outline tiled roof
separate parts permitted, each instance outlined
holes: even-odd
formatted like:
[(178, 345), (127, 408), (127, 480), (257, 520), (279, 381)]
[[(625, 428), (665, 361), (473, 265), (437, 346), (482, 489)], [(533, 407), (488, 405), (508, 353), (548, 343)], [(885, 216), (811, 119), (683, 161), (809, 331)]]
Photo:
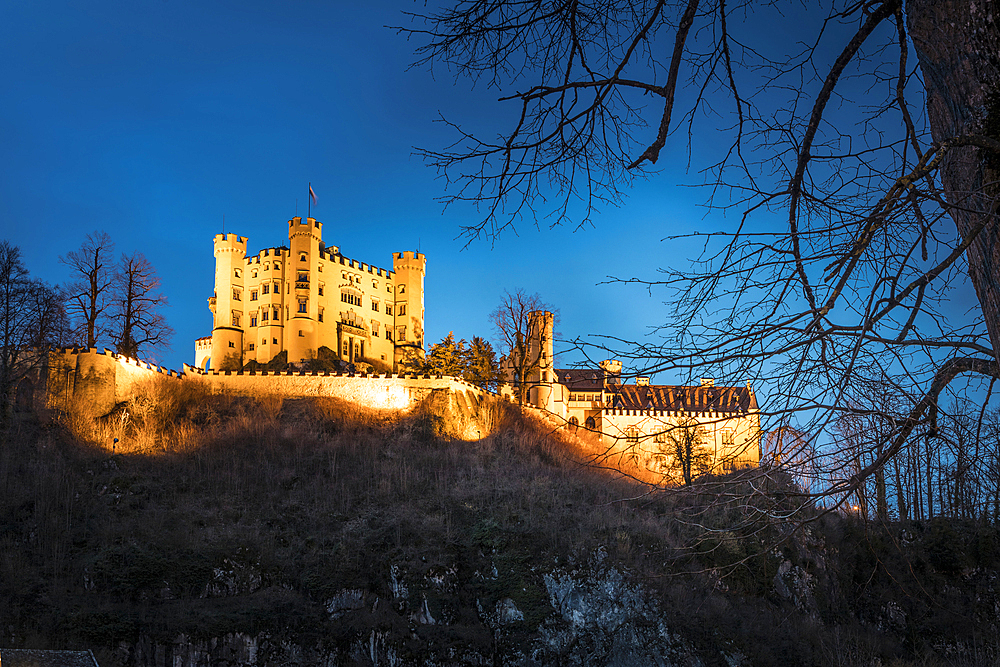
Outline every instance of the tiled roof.
[(20, 649), (0, 649), (0, 667), (99, 667), (91, 651), (87, 650), (82, 651), (60, 650)]
[(555, 373), (559, 382), (565, 385), (571, 391), (599, 391), (603, 389), (604, 384), (604, 371), (600, 369), (555, 369)]
[(648, 409), (693, 412), (741, 413), (758, 407), (752, 391), (746, 387), (650, 385), (646, 386), (626, 385), (621, 387), (611, 405), (615, 408), (644, 410)]

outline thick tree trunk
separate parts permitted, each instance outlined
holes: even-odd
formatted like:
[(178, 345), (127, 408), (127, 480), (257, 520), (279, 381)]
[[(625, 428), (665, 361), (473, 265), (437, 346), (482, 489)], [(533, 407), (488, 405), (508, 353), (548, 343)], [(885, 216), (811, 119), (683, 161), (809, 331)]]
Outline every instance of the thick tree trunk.
[[(905, 9), (908, 31), (916, 49), (926, 91), (928, 117), (934, 142), (969, 134), (1000, 134), (1000, 21), (1000, 4), (995, 0), (907, 0)], [(970, 276), (980, 302), (994, 352), (1000, 362), (1000, 225), (996, 224), (997, 207), (996, 166), (1000, 160), (997, 155), (989, 166), (983, 150), (975, 147), (952, 149), (942, 162), (941, 179), (946, 199), (953, 207), (950, 212), (963, 239), (988, 216), (992, 218), (967, 251)]]

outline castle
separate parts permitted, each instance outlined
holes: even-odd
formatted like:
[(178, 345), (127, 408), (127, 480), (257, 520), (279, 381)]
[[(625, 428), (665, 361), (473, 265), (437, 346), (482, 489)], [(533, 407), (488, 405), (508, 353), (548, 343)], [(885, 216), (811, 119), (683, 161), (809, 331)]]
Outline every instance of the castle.
[(214, 319), (212, 335), (195, 341), (195, 367), (218, 370), (229, 360), (228, 366), (241, 368), (251, 360), (264, 365), (285, 351), (288, 362), (297, 363), (317, 357), (320, 347), (327, 347), (345, 362), (373, 361), (391, 367), (408, 354), (423, 355), (425, 255), (410, 251), (394, 253), (392, 271), (344, 257), (337, 246), (327, 246), (322, 239), (322, 223), (311, 217), (295, 217), (288, 221), (288, 246), (269, 248), (247, 257), (247, 238), (228, 233), (214, 236), (215, 291), (208, 301)]
[[(322, 224), (311, 217), (288, 220), (289, 247), (267, 248), (247, 257), (247, 237), (224, 233), (214, 236), (215, 291), (208, 304), (214, 318), (213, 335), (195, 341), (195, 367), (201, 370), (240, 369), (251, 360), (263, 365), (285, 352), (289, 363), (297, 363), (315, 358), (324, 346), (345, 362), (375, 362), (395, 366), (408, 354), (423, 355), (425, 256), (411, 251), (394, 253), (392, 272), (342, 256), (337, 246), (326, 246), (322, 239)], [(710, 454), (712, 468), (724, 471), (758, 464), (761, 457), (760, 413), (751, 385), (716, 387), (712, 379), (703, 379), (700, 386), (653, 385), (640, 376), (631, 386), (622, 382), (622, 363), (608, 359), (591, 369), (558, 369), (554, 367), (552, 312), (536, 311), (530, 315), (527, 335), (529, 367), (522, 380), (509, 357), (502, 362), (507, 375), (506, 394), (523, 383), (527, 385), (527, 402), (572, 431), (580, 429), (596, 433), (607, 449), (625, 453), (643, 467), (658, 473), (669, 468), (670, 441), (678, 429), (695, 429), (702, 447)], [(231, 380), (241, 386), (248, 382), (241, 372)], [(286, 390), (312, 393), (317, 390), (311, 386)], [(321, 384), (344, 384), (342, 380), (323, 380)]]
[[(604, 360), (595, 368), (558, 369), (554, 367), (553, 332), (553, 314), (545, 311), (535, 311), (530, 317), (527, 335), (528, 356), (533, 362), (526, 376), (528, 403), (552, 416), (571, 430), (583, 429), (599, 434), (605, 448), (624, 453), (642, 467), (655, 472), (666, 472), (670, 466), (670, 435), (679, 429), (693, 428), (698, 431), (702, 446), (710, 456), (712, 468), (722, 472), (757, 465), (761, 458), (761, 435), (760, 412), (752, 386), (715, 386), (714, 380), (706, 378), (697, 386), (652, 385), (646, 377), (637, 377), (632, 385), (622, 383), (620, 360)], [(516, 386), (520, 381), (512, 364), (505, 359), (504, 366), (509, 385)]]

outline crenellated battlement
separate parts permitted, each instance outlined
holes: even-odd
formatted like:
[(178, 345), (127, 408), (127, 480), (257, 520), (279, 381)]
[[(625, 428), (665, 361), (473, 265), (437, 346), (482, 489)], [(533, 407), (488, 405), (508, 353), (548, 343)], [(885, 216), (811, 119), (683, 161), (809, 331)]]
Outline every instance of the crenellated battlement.
[(218, 234), (214, 236), (214, 245), (215, 253), (218, 254), (221, 252), (237, 252), (243, 255), (246, 254), (248, 238), (239, 236), (236, 234)]

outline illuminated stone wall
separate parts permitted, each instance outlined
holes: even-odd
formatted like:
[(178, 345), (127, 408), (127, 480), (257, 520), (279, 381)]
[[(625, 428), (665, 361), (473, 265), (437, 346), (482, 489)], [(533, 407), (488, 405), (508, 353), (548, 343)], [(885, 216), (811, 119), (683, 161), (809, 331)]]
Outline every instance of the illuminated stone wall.
[(395, 375), (365, 375), (291, 371), (283, 372), (205, 372), (185, 364), (183, 374), (104, 350), (61, 349), (50, 353), (45, 374), (46, 406), (63, 409), (72, 401), (82, 401), (91, 406), (96, 414), (106, 414), (117, 404), (128, 400), (138, 384), (161, 378), (176, 382), (197, 382), (207, 384), (213, 391), (249, 395), (278, 395), (286, 397), (333, 397), (374, 409), (408, 410), (435, 392), (447, 393), (453, 409), (461, 413), (474, 412), (483, 399), (483, 390), (454, 377), (422, 377)]

